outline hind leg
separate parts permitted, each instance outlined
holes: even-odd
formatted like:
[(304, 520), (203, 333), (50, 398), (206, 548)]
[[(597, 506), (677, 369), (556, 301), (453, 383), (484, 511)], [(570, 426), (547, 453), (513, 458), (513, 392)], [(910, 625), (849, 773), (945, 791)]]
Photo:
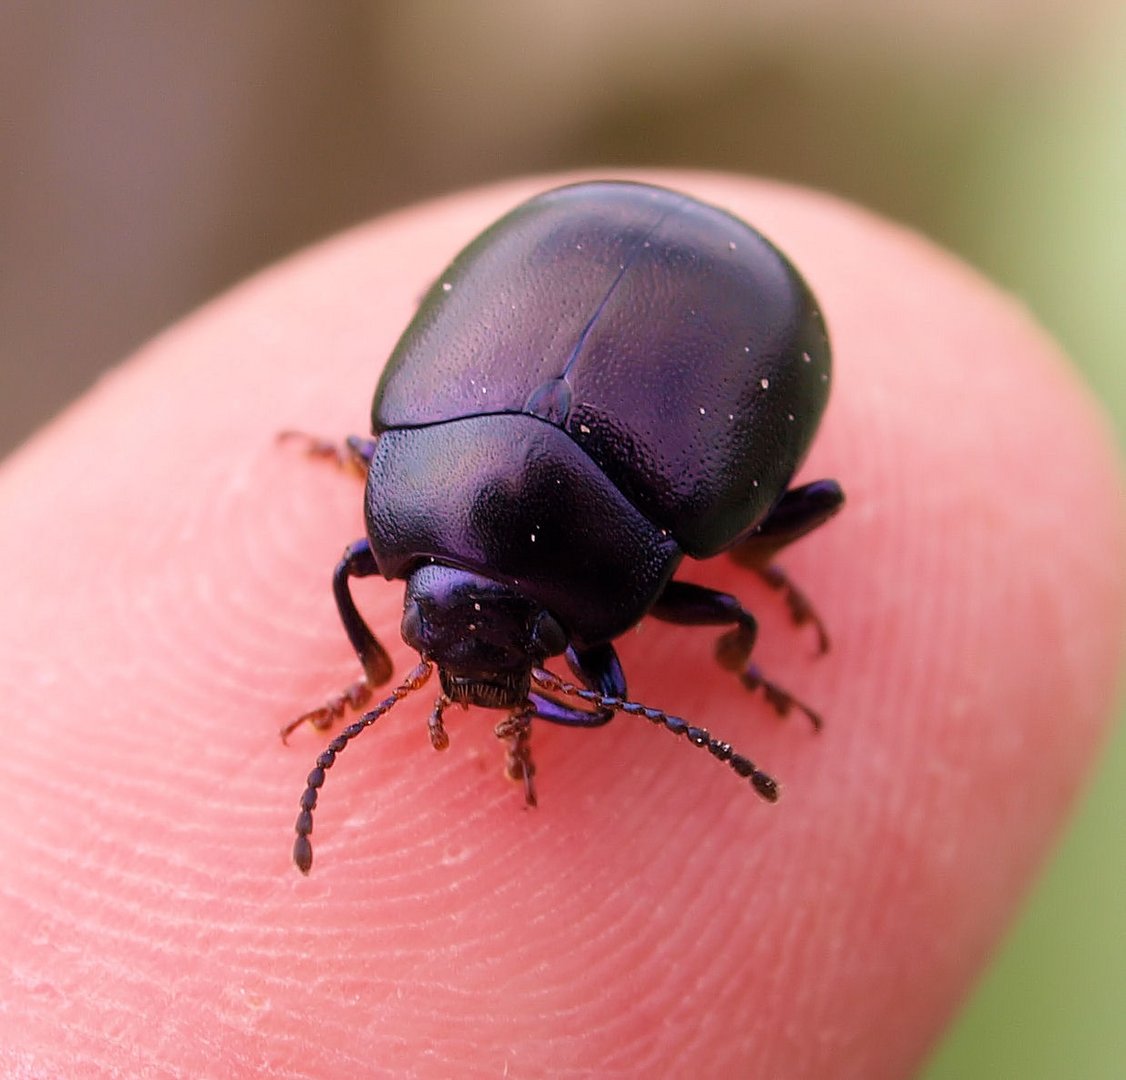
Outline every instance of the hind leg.
[(795, 625), (812, 624), (817, 635), (819, 651), (823, 653), (829, 650), (829, 638), (826, 628), (808, 598), (772, 560), (779, 550), (822, 525), (837, 513), (843, 505), (844, 494), (834, 480), (820, 480), (787, 491), (764, 520), (746, 537), (735, 544), (729, 553), (733, 560), (756, 573), (772, 588), (782, 593)]

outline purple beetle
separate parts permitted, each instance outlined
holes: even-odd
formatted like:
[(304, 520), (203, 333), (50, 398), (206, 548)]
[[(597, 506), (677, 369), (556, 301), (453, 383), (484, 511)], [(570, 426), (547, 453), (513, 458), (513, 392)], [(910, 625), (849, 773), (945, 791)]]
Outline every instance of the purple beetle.
[[(506, 710), (495, 731), (507, 744), (507, 771), (535, 804), (528, 729), (534, 718), (582, 728), (603, 725), (618, 711), (642, 716), (708, 750), (773, 802), (777, 784), (731, 746), (679, 718), (631, 701), (612, 641), (647, 615), (680, 624), (723, 626), (717, 658), (783, 713), (795, 706), (819, 726), (818, 714), (764, 677), (750, 659), (757, 623), (734, 596), (672, 578), (681, 560), (728, 553), (783, 592), (795, 621), (813, 623), (823, 652), (828, 638), (807, 600), (770, 561), (779, 549), (825, 522), (842, 507), (843, 493), (832, 479), (789, 487), (817, 429), (829, 391), (830, 348), (818, 304), (797, 271), (763, 236), (735, 217), (682, 194), (639, 183), (595, 182), (558, 188), (516, 207), (465, 248), (429, 291), (390, 359), (373, 399), (371, 440), (351, 438), (342, 449), (312, 441), (308, 448), (366, 473), (366, 538), (349, 545), (332, 578), (341, 618), (363, 668), (363, 678), (324, 706), (287, 725), (284, 735), (305, 721), (320, 727), (369, 702), (373, 688), (391, 678), (391, 660), (354, 605), (348, 581), (377, 574), (407, 582), (401, 635), (422, 661), (388, 698), (341, 732), (319, 756), (302, 797), (293, 858), (305, 874), (311, 866), (312, 813), (327, 770), (346, 744), (438, 669), (440, 691), (428, 724), (434, 747), (448, 746), (442, 712), (453, 703)], [(563, 653), (577, 685), (543, 670), (546, 659)]]

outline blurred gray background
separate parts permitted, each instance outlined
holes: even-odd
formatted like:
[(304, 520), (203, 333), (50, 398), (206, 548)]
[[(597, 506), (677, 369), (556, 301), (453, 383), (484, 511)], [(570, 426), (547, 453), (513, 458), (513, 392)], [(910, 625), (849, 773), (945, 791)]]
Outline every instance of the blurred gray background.
[[(756, 3), (560, 0), (366, 2), (282, 0), (0, 2), (0, 453), (5, 453), (151, 334), (249, 272), (329, 232), (406, 202), (512, 174), (586, 165), (678, 164), (764, 174), (830, 189), (920, 228), (1016, 292), (1072, 353), (1122, 429), (1126, 415), (1126, 14), (1118, 0), (957, 0), (913, 6), (882, 0), (760, 0)], [(1126, 869), (1121, 824), (1126, 818), (1126, 742), (1119, 737), (1072, 833), (998, 962), (927, 1073), (929, 1080), (987, 1077), (1122, 1077), (1126, 1058)]]

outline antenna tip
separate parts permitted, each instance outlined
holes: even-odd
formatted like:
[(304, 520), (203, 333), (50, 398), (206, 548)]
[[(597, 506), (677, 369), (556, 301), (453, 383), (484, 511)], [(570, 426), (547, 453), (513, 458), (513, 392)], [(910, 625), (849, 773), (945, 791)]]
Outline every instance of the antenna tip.
[(779, 784), (771, 777), (761, 772), (757, 772), (751, 776), (751, 783), (756, 793), (771, 803), (777, 802), (780, 795)]
[(297, 867), (303, 875), (307, 876), (311, 868), (313, 855), (311, 843), (306, 835), (298, 835), (293, 845), (293, 859)]

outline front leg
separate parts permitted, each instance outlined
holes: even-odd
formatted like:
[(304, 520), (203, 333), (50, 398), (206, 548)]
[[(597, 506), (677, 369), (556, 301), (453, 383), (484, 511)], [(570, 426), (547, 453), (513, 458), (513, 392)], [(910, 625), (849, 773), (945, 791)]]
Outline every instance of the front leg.
[[(569, 646), (565, 654), (568, 665), (585, 688), (607, 697), (623, 700), (627, 693), (626, 680), (615, 650), (609, 642), (584, 649)], [(528, 694), (534, 716), (560, 725), (589, 728), (603, 726), (614, 716), (613, 711), (605, 708), (592, 711), (564, 704), (556, 699), (535, 692)]]
[(296, 728), (307, 722), (317, 728), (326, 728), (341, 717), (346, 709), (359, 710), (370, 700), (373, 688), (387, 681), (393, 672), (390, 656), (360, 615), (350, 591), (349, 582), (351, 578), (373, 576), (379, 572), (367, 539), (350, 544), (333, 573), (333, 590), (341, 620), (363, 668), (364, 676), (328, 701), (324, 706), (306, 713), (286, 725), (281, 732), (283, 740)]
[(534, 782), (535, 768), (530, 749), (530, 721), (535, 714), (533, 706), (527, 706), (516, 710), (495, 726), (495, 734), (499, 738), (507, 741), (505, 772), (509, 779), (523, 782), (526, 806), (534, 807), (538, 804)]
[(664, 621), (684, 625), (712, 625), (733, 627), (718, 639), (716, 647), (716, 660), (725, 669), (737, 672), (747, 690), (762, 689), (766, 699), (780, 716), (785, 716), (793, 706), (806, 715), (817, 730), (823, 725), (820, 715), (792, 694), (764, 677), (760, 669), (749, 658), (757, 635), (757, 624), (753, 617), (734, 596), (694, 584), (674, 580), (669, 582), (649, 614)]
[[(530, 749), (530, 724), (533, 717), (566, 726), (589, 728), (602, 726), (611, 720), (615, 712), (609, 708), (590, 710), (567, 705), (553, 697), (531, 692), (526, 705), (515, 710), (495, 727), (496, 736), (507, 741), (506, 774), (510, 779), (523, 781), (526, 805), (533, 806), (537, 804), (534, 781), (535, 768)], [(623, 699), (627, 692), (625, 677), (615, 650), (609, 642), (583, 649), (569, 646), (565, 654), (568, 665), (588, 690), (608, 698)]]

